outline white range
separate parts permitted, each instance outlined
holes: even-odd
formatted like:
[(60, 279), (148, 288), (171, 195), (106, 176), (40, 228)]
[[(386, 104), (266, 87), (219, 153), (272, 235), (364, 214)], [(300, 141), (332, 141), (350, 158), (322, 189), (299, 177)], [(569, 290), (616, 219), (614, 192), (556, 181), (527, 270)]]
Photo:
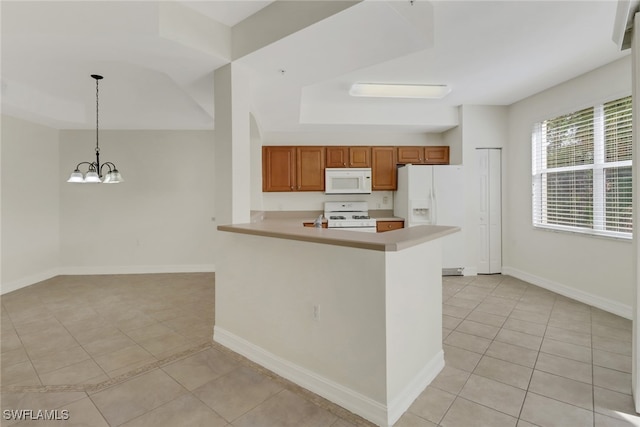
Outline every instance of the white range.
[(376, 220), (369, 217), (368, 208), (368, 203), (359, 201), (357, 202), (325, 202), (324, 207), (324, 216), (328, 221), (328, 228), (353, 231), (370, 232), (376, 232)]

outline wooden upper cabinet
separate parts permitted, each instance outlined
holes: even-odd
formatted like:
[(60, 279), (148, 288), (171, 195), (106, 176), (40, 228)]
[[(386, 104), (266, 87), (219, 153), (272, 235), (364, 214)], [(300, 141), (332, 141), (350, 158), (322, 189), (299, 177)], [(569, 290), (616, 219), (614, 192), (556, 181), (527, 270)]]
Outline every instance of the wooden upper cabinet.
[(416, 164), (420, 164), (423, 162), (424, 154), (424, 147), (414, 146), (399, 146), (397, 149), (397, 154), (398, 158), (397, 160), (399, 164), (409, 164), (407, 163)]
[(264, 146), (262, 150), (263, 178), (263, 192), (311, 191), (325, 191), (325, 168), (364, 168), (372, 167), (372, 191), (397, 190), (397, 164), (449, 164), (449, 146)]
[(301, 146), (296, 148), (296, 190), (301, 191), (324, 191), (325, 187), (325, 149), (321, 146)]
[(263, 191), (268, 192), (294, 191), (296, 184), (296, 164), (295, 159), (296, 151), (296, 147), (284, 146), (263, 146), (262, 151)]
[(343, 146), (331, 146), (326, 148), (326, 167), (331, 168), (337, 168), (348, 167), (349, 157), (349, 147)]
[(349, 167), (358, 168), (364, 168), (371, 167), (371, 148), (367, 146), (330, 146), (326, 148), (326, 167), (333, 168)]
[(371, 147), (365, 146), (353, 146), (349, 148), (349, 167), (360, 168), (366, 168), (371, 167)]
[(397, 190), (396, 147), (391, 146), (387, 147), (382, 146), (378, 147), (371, 147), (372, 169), (372, 190)]
[(415, 164), (449, 164), (449, 146), (397, 146), (398, 156), (398, 164), (406, 164), (410, 163)]
[(325, 147), (321, 146), (263, 146), (262, 151), (263, 177), (263, 192), (308, 191), (324, 191)]
[(427, 164), (449, 164), (449, 146), (432, 146), (428, 147), (424, 147), (425, 156), (424, 157), (424, 162)]

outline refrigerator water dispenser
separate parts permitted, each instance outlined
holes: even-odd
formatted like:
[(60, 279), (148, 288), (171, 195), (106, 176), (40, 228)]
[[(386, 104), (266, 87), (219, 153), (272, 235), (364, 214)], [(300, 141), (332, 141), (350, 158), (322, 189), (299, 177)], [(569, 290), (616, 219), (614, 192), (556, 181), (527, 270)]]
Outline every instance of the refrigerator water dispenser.
[(431, 203), (427, 200), (422, 201), (412, 201), (410, 208), (411, 222), (414, 224), (432, 224), (431, 207)]

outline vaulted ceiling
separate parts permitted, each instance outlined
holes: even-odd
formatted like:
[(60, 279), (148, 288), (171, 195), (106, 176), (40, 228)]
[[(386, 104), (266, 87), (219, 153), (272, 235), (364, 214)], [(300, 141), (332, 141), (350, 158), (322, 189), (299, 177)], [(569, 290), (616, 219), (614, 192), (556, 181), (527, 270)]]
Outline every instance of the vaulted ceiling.
[[(1, 48), (2, 112), (60, 129), (78, 129), (95, 127), (95, 82), (89, 74), (102, 74), (105, 78), (100, 83), (100, 125), (102, 129), (213, 129), (215, 124), (213, 71), (233, 61), (246, 69), (251, 79), (252, 112), (265, 132), (367, 129), (388, 129), (424, 132), (445, 130), (456, 125), (458, 105), (507, 105), (627, 55), (612, 40), (616, 1), (430, 1), (424, 0), (300, 1), (4, 1), (0, 3), (2, 42)], [(347, 94), (353, 82), (450, 84), (452, 93), (440, 100), (354, 98)]]

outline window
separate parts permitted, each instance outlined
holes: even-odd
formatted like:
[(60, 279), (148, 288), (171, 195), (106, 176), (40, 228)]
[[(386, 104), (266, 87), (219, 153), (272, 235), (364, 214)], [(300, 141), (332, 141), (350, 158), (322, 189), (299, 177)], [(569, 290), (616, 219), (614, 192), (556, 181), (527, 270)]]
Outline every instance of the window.
[(632, 238), (632, 101), (630, 97), (613, 101), (540, 122), (535, 124), (532, 136), (533, 210), (533, 226), (624, 238)]

